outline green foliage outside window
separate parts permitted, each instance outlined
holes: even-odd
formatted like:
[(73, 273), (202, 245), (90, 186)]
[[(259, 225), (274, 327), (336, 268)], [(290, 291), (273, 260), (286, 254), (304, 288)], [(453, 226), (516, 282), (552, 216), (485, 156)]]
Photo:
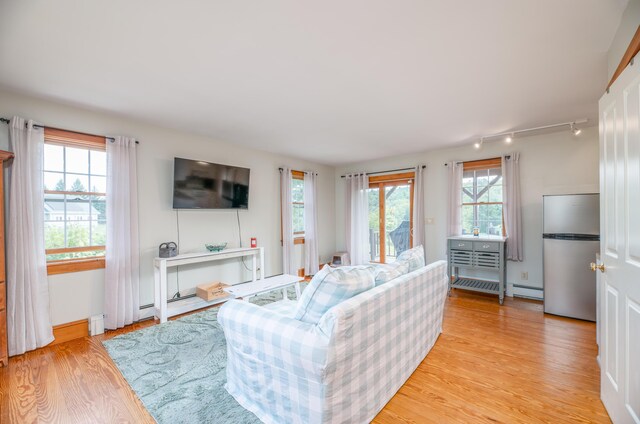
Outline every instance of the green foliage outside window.
[(304, 233), (304, 180), (294, 178), (292, 181), (292, 190), (293, 212), (292, 216), (293, 232), (296, 233)]

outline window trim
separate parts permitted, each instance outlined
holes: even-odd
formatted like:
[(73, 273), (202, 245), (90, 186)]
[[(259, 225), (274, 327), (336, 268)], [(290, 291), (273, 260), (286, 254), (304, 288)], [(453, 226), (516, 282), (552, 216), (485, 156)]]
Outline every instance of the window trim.
[[(44, 128), (44, 138), (45, 144), (49, 144), (93, 150), (106, 151), (106, 137), (48, 127)], [(53, 275), (105, 268), (105, 256), (94, 256), (96, 257), (75, 258), (47, 261), (47, 275)], [(107, 246), (84, 246), (80, 247), (58, 248), (44, 250), (46, 255), (52, 254), (69, 253), (85, 251), (94, 251), (105, 250)], [(57, 194), (91, 196), (106, 196), (106, 193), (94, 192), (79, 192), (52, 190), (45, 190), (43, 194)]]
[[(463, 162), (463, 171), (478, 171), (494, 169), (502, 169), (502, 158), (498, 157), (493, 158), (471, 161)], [(502, 211), (502, 229), (501, 227), (502, 236), (505, 237), (506, 235), (506, 230), (504, 224), (504, 202), (470, 202), (466, 203), (462, 202), (460, 207), (469, 206), (494, 205), (498, 204), (503, 206)], [(462, 191), (461, 196), (462, 198)]]
[(413, 186), (415, 178), (415, 172), (406, 172), (402, 173), (387, 174), (372, 176), (369, 179), (369, 189), (377, 188), (379, 191), (379, 223), (378, 227), (380, 234), (384, 234), (385, 237), (380, 237), (380, 261), (369, 261), (372, 263), (386, 263), (386, 255), (382, 255), (386, 248), (386, 233), (385, 210), (385, 196), (380, 194), (387, 187), (399, 186), (409, 184), (410, 188), (410, 209), (409, 213), (410, 229), (410, 247), (413, 243), (413, 221), (414, 193)]

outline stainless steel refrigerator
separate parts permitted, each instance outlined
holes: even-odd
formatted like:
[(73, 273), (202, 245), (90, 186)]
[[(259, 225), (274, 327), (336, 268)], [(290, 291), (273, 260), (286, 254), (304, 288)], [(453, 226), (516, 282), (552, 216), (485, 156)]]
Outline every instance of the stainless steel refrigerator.
[(575, 195), (549, 195), (543, 197), (543, 241), (544, 309), (546, 313), (592, 321), (596, 321), (596, 274), (589, 268), (600, 248), (599, 194), (577, 194)]

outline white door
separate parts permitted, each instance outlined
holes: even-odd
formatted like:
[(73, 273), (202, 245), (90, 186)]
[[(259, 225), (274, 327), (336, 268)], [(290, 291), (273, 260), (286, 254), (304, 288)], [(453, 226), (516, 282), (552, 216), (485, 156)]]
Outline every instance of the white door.
[(599, 102), (600, 137), (601, 237), (600, 261), (605, 270), (598, 270), (599, 308), (599, 345), (601, 373), (601, 398), (614, 423), (640, 423), (640, 61), (638, 57), (634, 66), (630, 65), (612, 86), (609, 93), (604, 95)]

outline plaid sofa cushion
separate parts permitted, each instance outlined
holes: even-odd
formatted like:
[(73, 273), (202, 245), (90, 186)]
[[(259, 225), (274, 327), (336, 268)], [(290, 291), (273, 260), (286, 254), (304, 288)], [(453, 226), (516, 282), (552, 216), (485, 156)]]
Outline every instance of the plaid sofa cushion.
[(404, 261), (408, 263), (409, 267), (409, 272), (412, 272), (420, 268), (425, 266), (425, 261), (424, 250), (422, 245), (421, 245), (405, 251), (398, 255), (395, 262), (400, 262)]
[(375, 267), (371, 266), (345, 267), (333, 268), (326, 265), (313, 278), (300, 297), (294, 318), (298, 320), (312, 324), (317, 324), (325, 313), (334, 306), (375, 286), (374, 271)]
[(375, 285), (378, 286), (403, 275), (409, 273), (409, 265), (408, 261), (396, 261), (389, 264), (381, 264), (376, 266), (375, 277)]

